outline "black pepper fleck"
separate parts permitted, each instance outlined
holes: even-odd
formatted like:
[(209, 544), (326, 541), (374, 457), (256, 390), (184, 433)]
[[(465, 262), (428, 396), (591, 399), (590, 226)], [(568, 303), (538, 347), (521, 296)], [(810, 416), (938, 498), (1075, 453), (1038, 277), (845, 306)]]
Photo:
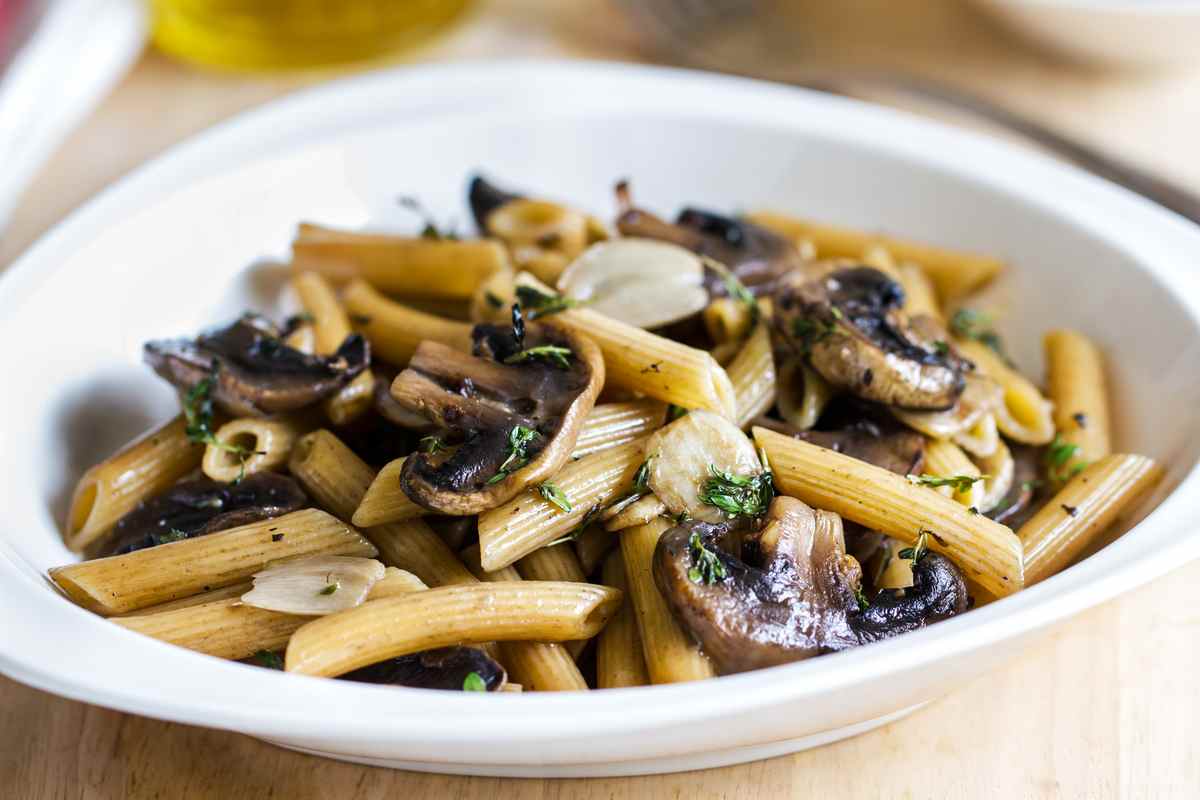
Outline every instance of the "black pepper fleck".
[(1066, 513), (1072, 517), (1077, 516), (1078, 511), (1077, 507), (1065, 504), (1061, 504), (1061, 506)]
[(282, 533), (276, 533), (271, 536), (271, 542), (277, 542), (283, 540), (284, 534)]
[(1072, 414), (1072, 418), (1080, 429), (1086, 429), (1087, 425), (1087, 416), (1082, 412), (1077, 412)]

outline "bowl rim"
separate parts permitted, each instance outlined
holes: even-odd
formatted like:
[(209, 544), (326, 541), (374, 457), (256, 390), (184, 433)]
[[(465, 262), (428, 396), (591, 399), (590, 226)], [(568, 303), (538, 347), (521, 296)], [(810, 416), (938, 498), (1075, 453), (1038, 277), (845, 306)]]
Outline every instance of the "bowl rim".
[[(718, 679), (722, 693), (687, 684), (583, 692), (487, 696), (365, 685), (272, 672), (175, 648), (110, 624), (60, 598), (18, 565), (18, 558), (0, 538), (0, 628), (10, 632), (0, 643), (0, 671), (24, 683), (70, 698), (146, 716), (279, 737), (306, 735), (376, 742), (408, 741), (415, 732), (396, 720), (419, 718), (421, 741), (461, 745), (468, 724), (471, 740), (493, 737), (532, 743), (565, 737), (593, 736), (698, 722), (860, 686), (885, 674), (899, 674), (1037, 630), (1161, 575), (1200, 554), (1200, 531), (1187, 529), (1200, 504), (1200, 466), (1192, 465), (1178, 487), (1123, 538), (1085, 561), (1033, 587), (960, 617), (896, 639), (807, 661)], [(732, 95), (764, 125), (768, 119), (796, 127), (813, 111), (852, 138), (869, 146), (1011, 192), (1123, 246), (1143, 249), (1145, 263), (1200, 327), (1200, 262), (1187, 266), (1178, 253), (1200, 253), (1200, 228), (1128, 191), (1036, 152), (881, 106), (765, 82), (675, 69), (603, 62), (539, 60), (483, 61), (391, 69), (350, 77), (306, 89), (238, 115), (176, 145), (98, 194), (45, 234), (0, 277), (0, 310), (26, 296), (73, 251), (130, 208), (141, 208), (200, 175), (244, 166), (287, 143), (314, 142), (370, 118), (394, 125), (401, 118), (380, 109), (403, 107), (408, 120), (420, 112), (454, 114), (476, 102), (497, 107), (506, 99), (482, 93), (502, 84), (514, 93), (564, 82), (580, 95), (617, 91), (630, 98), (652, 94), (655, 104), (714, 117), (713, 96)], [(122, 653), (118, 661), (151, 658), (158, 671), (135, 665), (140, 681), (114, 679), (113, 665), (82, 665), (79, 653)], [(1141, 553), (1136, 547), (1137, 533), (1153, 529), (1174, 535), (1166, 546)], [(71, 632), (71, 642), (41, 635), (46, 629)], [(312, 128), (315, 108), (324, 121)]]
[(1200, 5), (1194, 0), (1154, 0), (1148, 3), (1143, 0), (1121, 0), (1117, 3), (1113, 0), (982, 0), (989, 5), (1000, 7), (1024, 7), (1032, 10), (1041, 9), (1059, 9), (1106, 14), (1111, 16), (1144, 15), (1167, 16), (1200, 16)]

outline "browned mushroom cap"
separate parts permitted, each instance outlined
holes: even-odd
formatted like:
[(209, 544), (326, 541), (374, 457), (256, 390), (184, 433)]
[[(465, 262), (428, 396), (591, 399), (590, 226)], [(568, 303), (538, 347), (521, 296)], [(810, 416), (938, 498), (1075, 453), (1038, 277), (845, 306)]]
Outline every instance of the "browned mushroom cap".
[(845, 553), (840, 517), (827, 511), (815, 511), (794, 498), (778, 497), (772, 503), (762, 532), (747, 536), (742, 543), (745, 561), (724, 550), (737, 535), (729, 526), (690, 522), (667, 531), (657, 545), (653, 568), (656, 584), (678, 621), (695, 637), (721, 673), (728, 674), (805, 659), (824, 652), (840, 650), (906, 632), (963, 611), (967, 605), (966, 589), (959, 571), (946, 558), (926, 552), (914, 565), (914, 586), (903, 593), (883, 593), (861, 609), (858, 598), (862, 578), (859, 563)]
[(308, 503), (305, 494), (291, 477), (265, 472), (251, 475), (236, 483), (225, 484), (204, 477), (181, 481), (163, 493), (141, 503), (117, 522), (112, 537), (104, 541), (91, 555), (100, 556), (122, 554), (152, 546), (211, 533), (281, 515), (303, 508)]
[(367, 342), (359, 334), (351, 334), (333, 355), (324, 357), (309, 355), (286, 345), (281, 338), (282, 331), (263, 318), (247, 314), (229, 326), (202, 334), (194, 340), (183, 339), (150, 341), (144, 347), (144, 360), (162, 377), (181, 390), (190, 390), (207, 378), (217, 375), (211, 397), (217, 406), (233, 416), (258, 416), (291, 411), (311, 405), (334, 393), (361, 372), (370, 362)]
[(476, 175), (471, 179), (468, 190), (468, 201), (477, 227), (480, 232), (487, 232), (487, 219), (494, 211), (511, 201), (521, 199), (521, 195), (504, 191), (494, 185), (481, 176)]
[[(546, 323), (529, 324), (519, 346), (510, 330), (488, 325), (475, 326), (475, 356), (429, 341), (421, 343), (408, 366), (393, 382), (391, 393), (400, 405), (431, 420), (459, 445), (434, 453), (413, 453), (406, 461), (401, 474), (401, 487), (411, 499), (432, 510), (451, 515), (472, 515), (500, 505), (527, 487), (550, 478), (568, 460), (580, 429), (604, 382), (604, 363), (599, 349), (588, 339)], [(565, 364), (552, 359), (524, 358), (521, 354), (545, 346), (570, 350)]]
[(419, 652), (386, 660), (342, 675), (338, 679), (379, 684), (386, 684), (416, 688), (448, 690), (463, 690), (469, 674), (476, 673), (486, 691), (496, 691), (506, 681), (506, 672), (502, 666), (481, 649), (462, 646), (455, 646)]
[(830, 383), (861, 398), (905, 409), (939, 410), (951, 407), (965, 388), (965, 374), (973, 365), (955, 356), (947, 335), (937, 333), (937, 324), (928, 318), (911, 319), (900, 309), (905, 297), (901, 286), (879, 270), (864, 266), (836, 268), (822, 276), (811, 278), (798, 273), (788, 277), (775, 292), (776, 325), (785, 340)]
[[(650, 238), (671, 242), (724, 264), (755, 294), (770, 293), (783, 276), (804, 266), (804, 259), (792, 243), (774, 232), (750, 222), (694, 208), (685, 208), (671, 224), (649, 212), (633, 207), (629, 199), (628, 185), (618, 185), (618, 202), (623, 206), (615, 224), (622, 235)], [(711, 270), (706, 270), (706, 285), (712, 295), (719, 296), (727, 292), (721, 275)]]
[(924, 463), (925, 437), (891, 420), (860, 419), (843, 427), (831, 430), (801, 430), (787, 423), (761, 416), (752, 423), (850, 456), (902, 475), (920, 474)]

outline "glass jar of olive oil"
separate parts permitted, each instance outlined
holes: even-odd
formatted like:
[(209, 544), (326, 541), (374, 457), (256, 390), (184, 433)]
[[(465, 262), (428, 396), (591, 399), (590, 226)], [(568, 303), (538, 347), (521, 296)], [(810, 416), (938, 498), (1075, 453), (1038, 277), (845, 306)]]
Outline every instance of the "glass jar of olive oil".
[(470, 0), (149, 0), (152, 12), (154, 42), (163, 52), (201, 65), (234, 70), (262, 70), (300, 68), (335, 64), (377, 57), (423, 41), (462, 13)]

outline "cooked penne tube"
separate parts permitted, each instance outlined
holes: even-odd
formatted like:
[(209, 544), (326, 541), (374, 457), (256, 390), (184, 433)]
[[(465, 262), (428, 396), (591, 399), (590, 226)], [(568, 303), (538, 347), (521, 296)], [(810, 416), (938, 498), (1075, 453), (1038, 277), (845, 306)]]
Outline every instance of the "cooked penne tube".
[(976, 464), (984, 477), (982, 484), (976, 484), (984, 487), (982, 496), (975, 507), (982, 512), (987, 513), (993, 510), (1002, 502), (1009, 492), (1015, 479), (1016, 464), (1010, 450), (1003, 440), (997, 437), (997, 445), (991, 454), (976, 459)]
[[(575, 662), (588, 640), (577, 640), (561, 643), (527, 641), (497, 642), (501, 661), (508, 669), (511, 678), (535, 691), (559, 691), (586, 690), (590, 688)], [(513, 565), (489, 573), (483, 571), (479, 561), (479, 547), (475, 544), (461, 552), (462, 560), (481, 582), (510, 582), (524, 580)]]
[(448, 586), (374, 601), (309, 622), (294, 633), (288, 645), (285, 664), (288, 672), (320, 676), (334, 676), (389, 658), (446, 646), (494, 641), (565, 641), (590, 638), (598, 633), (619, 607), (622, 592), (609, 587), (580, 583), (519, 581)]
[[(554, 315), (553, 322), (571, 331), (590, 338), (599, 346), (605, 360), (606, 386), (616, 386), (689, 409), (698, 408), (711, 410), (732, 420), (737, 412), (735, 392), (726, 371), (706, 352), (640, 329), (586, 308), (572, 308)], [(533, 285), (543, 292), (552, 293), (549, 288), (518, 275), (518, 283)]]
[(627, 528), (646, 524), (658, 517), (668, 513), (667, 507), (658, 497), (651, 493), (641, 497), (627, 505), (620, 504), (609, 511), (614, 510), (621, 506), (618, 512), (609, 516), (608, 512), (603, 517), (604, 529), (611, 533), (618, 532)]
[(974, 507), (977, 511), (983, 508), (983, 501), (985, 494), (985, 487), (981, 471), (956, 444), (948, 441), (932, 439), (926, 442), (924, 473), (937, 478), (963, 477), (980, 479), (970, 484), (970, 488), (965, 491), (958, 491), (948, 485), (934, 488), (940, 493), (967, 507)]
[(987, 345), (974, 340), (956, 339), (955, 345), (963, 355), (975, 363), (978, 372), (998, 382), (1003, 390), (1002, 400), (993, 410), (999, 430), (1010, 439), (1027, 444), (1048, 444), (1055, 436), (1055, 426), (1052, 414), (1053, 406), (1031, 381), (1009, 366)]
[(496, 270), (508, 264), (505, 249), (499, 242), (487, 239), (469, 240), (434, 239), (336, 230), (311, 224), (301, 224), (293, 244), (293, 269), (299, 272), (313, 271), (338, 284), (361, 278), (381, 291), (394, 294), (469, 300), (476, 286)]
[(226, 445), (240, 446), (249, 455), (241, 456), (225, 447), (210, 443), (205, 447), (201, 468), (206, 476), (216, 481), (231, 482), (258, 472), (280, 470), (285, 467), (295, 441), (310, 428), (296, 419), (287, 418), (271, 419), (246, 417), (233, 420), (222, 425), (216, 433), (216, 439)]
[(571, 458), (580, 458), (601, 450), (636, 440), (659, 428), (664, 424), (666, 416), (666, 405), (656, 400), (637, 400), (633, 401), (597, 404), (588, 415), (577, 438)]
[(158, 604), (142, 608), (126, 614), (118, 615), (120, 618), (155, 614), (212, 603), (226, 599), (239, 598), (253, 588), (253, 581), (242, 581), (231, 585), (210, 590)]
[(1111, 445), (1108, 401), (1102, 354), (1093, 342), (1078, 332), (1067, 330), (1051, 330), (1044, 337), (1048, 396), (1054, 407), (1054, 422), (1061, 440), (1078, 448), (1061, 467), (1062, 474), (1067, 475), (1081, 466), (1111, 454)]
[(102, 615), (120, 614), (242, 581), (275, 560), (310, 555), (376, 556), (376, 548), (359, 533), (331, 515), (315, 509), (308, 509), (211, 534), (52, 569), (49, 576), (76, 603)]
[(898, 271), (905, 294), (904, 311), (910, 316), (927, 315), (944, 324), (944, 316), (938, 302), (936, 290), (928, 275), (919, 265), (909, 262), (898, 265)]
[(600, 689), (647, 685), (651, 682), (648, 676), (635, 614), (627, 589), (623, 560), (620, 553), (613, 553), (605, 562), (603, 572), (603, 584), (622, 590), (624, 594), (621, 608), (600, 633), (597, 648), (596, 662), (597, 684)]
[(574, 547), (582, 569), (585, 575), (593, 575), (603, 559), (617, 544), (616, 537), (598, 525), (588, 525), (575, 539)]
[(156, 613), (117, 618), (112, 621), (126, 628), (171, 644), (209, 655), (229, 659), (245, 659), (261, 650), (274, 651), (284, 647), (294, 632), (314, 617), (267, 610), (243, 604), (239, 598), (231, 598)]
[(766, 324), (760, 321), (746, 340), (728, 367), (727, 372), (735, 392), (737, 408), (736, 420), (739, 426), (745, 428), (751, 420), (769, 410), (776, 400), (776, 375), (770, 334)]
[(919, 264), (934, 284), (943, 305), (947, 305), (985, 285), (1003, 270), (1003, 262), (996, 258), (934, 246), (853, 229), (817, 223), (772, 212), (762, 211), (747, 215), (751, 221), (780, 233), (798, 243), (808, 241), (814, 243), (819, 258), (858, 257), (872, 244), (882, 244), (897, 260)]
[(716, 673), (712, 664), (689, 634), (676, 621), (656, 585), (652, 573), (653, 557), (659, 538), (672, 524), (660, 517), (646, 525), (628, 529), (620, 534), (621, 551), (630, 598), (632, 602), (643, 650), (645, 666), (650, 682), (654, 684), (684, 682), (714, 677)]
[(430, 512), (413, 501), (405, 494), (400, 485), (400, 474), (407, 457), (401, 457), (390, 462), (380, 469), (367, 489), (353, 515), (352, 522), (357, 527), (367, 527), (420, 517)]
[(988, 458), (994, 455), (1003, 444), (999, 433), (994, 414), (988, 413), (982, 416), (970, 427), (955, 434), (951, 437), (952, 441), (969, 454), (982, 458)]
[(536, 550), (525, 556), (513, 565), (524, 580), (546, 581), (565, 581), (586, 582), (586, 577), (570, 542), (564, 542)]
[[(301, 272), (293, 277), (292, 283), (303, 305), (313, 319), (315, 354), (326, 355), (335, 353), (352, 331), (349, 317), (339, 301), (332, 287), (320, 274), (313, 272)], [(323, 403), (326, 413), (334, 425), (344, 425), (358, 418), (372, 406), (374, 387), (374, 374), (369, 370), (365, 370)]]
[(314, 327), (310, 322), (301, 322), (283, 339), (286, 345), (310, 356), (316, 352), (316, 337)]
[(343, 303), (355, 328), (365, 336), (372, 348), (372, 355), (400, 367), (405, 366), (422, 340), (433, 340), (469, 352), (471, 348), (471, 325), (464, 322), (446, 319), (417, 310), (392, 301), (361, 280), (355, 280), (348, 285), (343, 294)]
[(854, 458), (758, 427), (753, 428), (755, 443), (766, 451), (779, 490), (814, 507), (838, 513), (845, 518), (905, 542), (914, 543), (921, 532), (931, 532), (931, 547), (954, 561), (969, 577), (999, 597), (1010, 594), (1023, 587), (1022, 544), (1011, 530), (926, 487), (911, 485), (906, 478)]
[(493, 571), (513, 563), (523, 556), (563, 536), (581, 524), (593, 509), (603, 508), (631, 487), (635, 475), (644, 460), (643, 441), (637, 440), (569, 462), (554, 478), (554, 483), (570, 501), (572, 510), (564, 513), (558, 506), (542, 497), (536, 488), (525, 491), (505, 504), (479, 515), (478, 527), (484, 570)]
[(780, 414), (785, 421), (801, 430), (809, 430), (815, 425), (828, 404), (835, 395), (835, 390), (817, 373), (799, 360), (792, 359), (785, 362), (779, 371), (777, 382), (777, 401)]
[(1018, 534), (1025, 548), (1026, 584), (1034, 584), (1053, 575), (1071, 564), (1095, 537), (1111, 525), (1120, 513), (1128, 510), (1155, 487), (1163, 477), (1163, 469), (1153, 460), (1140, 455), (1112, 454), (1093, 463), (1068, 481), (1062, 489), (1019, 529)]
[(110, 533), (118, 520), (144, 500), (162, 492), (200, 465), (205, 449), (187, 437), (185, 420), (180, 416), (146, 434), (104, 461), (90, 468), (81, 478), (74, 491), (67, 519), (65, 541), (70, 550), (79, 552)]
[(754, 322), (750, 310), (744, 302), (728, 297), (721, 297), (712, 300), (702, 313), (702, 318), (709, 336), (715, 344), (719, 345), (731, 342), (739, 342), (746, 336)]
[[(318, 504), (340, 517), (350, 519), (375, 476), (374, 471), (331, 432), (320, 430), (304, 436), (294, 448), (288, 468)], [(428, 525), (419, 518), (401, 522), (375, 526), (363, 533), (377, 546), (384, 565), (395, 566), (413, 573), (430, 586), (474, 582), (474, 578), (457, 557)]]
[(367, 597), (367, 601), (425, 590), (429, 588), (419, 577), (405, 570), (390, 566), (385, 569), (384, 577), (375, 583), (371, 588)]

